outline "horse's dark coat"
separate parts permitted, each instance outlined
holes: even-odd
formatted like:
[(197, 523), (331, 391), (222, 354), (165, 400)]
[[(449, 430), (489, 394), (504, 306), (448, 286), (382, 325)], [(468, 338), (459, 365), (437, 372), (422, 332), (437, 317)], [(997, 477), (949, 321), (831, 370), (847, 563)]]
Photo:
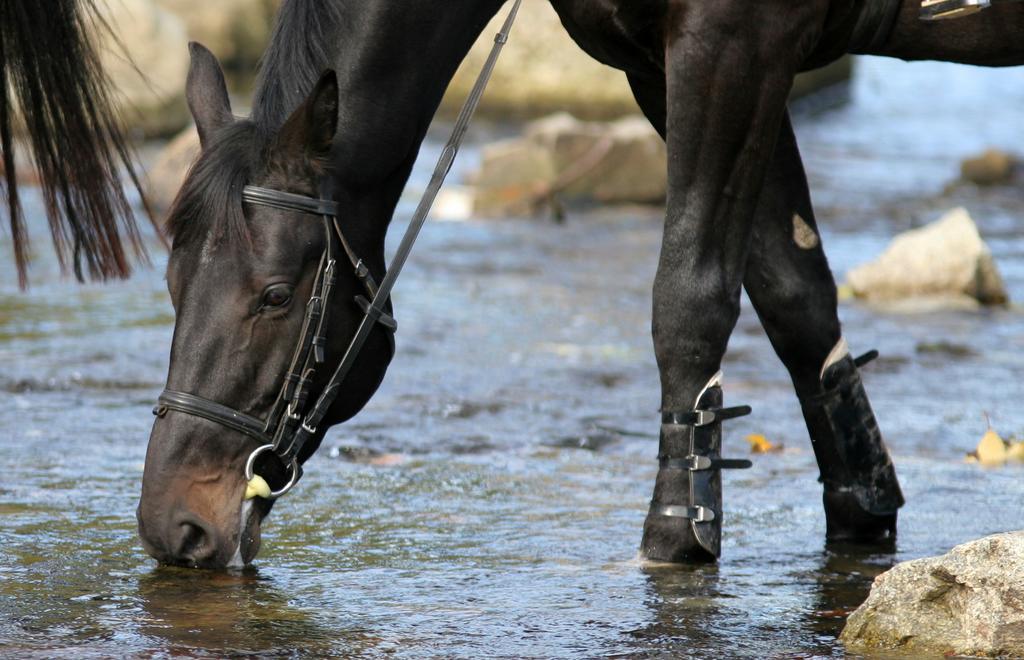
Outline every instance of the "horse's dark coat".
[[(1003, 65), (1024, 62), (1024, 5), (996, 7), (969, 20), (927, 25), (918, 22), (916, 4), (841, 0), (551, 0), (570, 34), (595, 58), (625, 71), (642, 110), (668, 143), (669, 183), (664, 241), (654, 289), (653, 330), (665, 411), (687, 411), (718, 369), (738, 315), (741, 286), (745, 287), (800, 396), (813, 397), (821, 390), (822, 365), (841, 337), (834, 282), (820, 242), (792, 238), (797, 215), (806, 232), (816, 233), (813, 208), (785, 101), (795, 75), (850, 51)], [(178, 313), (168, 384), (259, 416), (268, 408), (298, 329), (301, 304), (268, 315), (258, 306), (262, 290), (274, 281), (293, 284), (297, 301), (305, 300), (321, 246), (318, 232), (290, 214), (251, 209), (245, 225), (253, 244), (217, 240), (220, 228), (240, 223), (238, 176), (218, 176), (216, 169), (248, 173), (249, 183), (314, 195), (319, 185), (342, 204), (345, 227), (379, 279), (384, 269), (383, 246), (387, 226), (444, 89), (474, 40), (504, 2), (496, 0), (359, 0), (291, 0), (285, 3), (263, 66), (252, 121), (225, 126), (226, 100), (220, 98), (216, 68), (202, 52), (195, 53), (189, 94), (204, 141), (204, 154), (180, 199), (168, 280)], [(204, 565), (224, 565), (237, 543), (240, 462), (253, 446), (212, 424), (171, 414), (153, 427), (139, 525), (149, 550), (163, 560)], [(329, 163), (322, 167), (309, 147), (318, 121), (315, 99), (304, 100), (322, 69), (337, 71), (339, 108)], [(383, 341), (365, 348), (357, 380), (332, 410), (331, 424), (354, 415), (376, 388), (392, 355)], [(686, 540), (676, 520), (648, 520), (643, 548), (653, 557), (686, 557)], [(350, 304), (356, 283), (342, 276), (329, 358), (336, 361), (358, 315)], [(688, 482), (661, 471), (654, 498), (665, 503), (684, 501)], [(197, 478), (221, 484), (217, 495), (194, 496)], [(206, 200), (204, 177), (219, 178), (215, 200)], [(221, 147), (244, 137), (251, 136), (250, 147)], [(244, 157), (252, 162), (242, 165), (224, 160)]]

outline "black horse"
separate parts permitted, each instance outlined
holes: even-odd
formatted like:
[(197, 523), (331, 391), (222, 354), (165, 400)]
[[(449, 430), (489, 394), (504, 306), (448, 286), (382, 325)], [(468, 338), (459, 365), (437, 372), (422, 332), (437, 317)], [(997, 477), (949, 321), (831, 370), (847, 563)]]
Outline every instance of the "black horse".
[[(653, 332), (662, 385), (660, 467), (641, 545), (647, 558), (676, 562), (713, 560), (719, 555), (722, 514), (720, 470), (744, 464), (721, 458), (721, 421), (750, 411), (723, 407), (719, 367), (738, 314), (741, 287), (745, 287), (800, 399), (821, 472), (828, 538), (884, 543), (894, 536), (902, 494), (859, 376), (839, 326), (835, 285), (820, 240), (806, 240), (816, 228), (808, 187), (785, 103), (794, 77), (850, 52), (1000, 66), (1024, 63), (1024, 4), (996, 3), (980, 14), (960, 10), (967, 0), (923, 3), (960, 20), (923, 22), (919, 0), (714, 0), (551, 0), (571, 36), (594, 58), (625, 71), (642, 111), (668, 143), (669, 189), (663, 248), (654, 288)], [(138, 517), (145, 549), (160, 561), (209, 567), (248, 563), (259, 549), (259, 526), (274, 501), (263, 496), (245, 501), (247, 460), (257, 448), (251, 422), (273, 415), (307, 316), (303, 310), (323, 287), (322, 257), (336, 237), (302, 209), (320, 202), (268, 205), (242, 193), (246, 185), (334, 201), (348, 252), (360, 256), (375, 282), (385, 277), (384, 236), (431, 119), (457, 66), (504, 0), (340, 0), (285, 0), (261, 72), (250, 119), (233, 117), (221, 72), (213, 54), (194, 44), (187, 93), (203, 148), (173, 207), (168, 225), (173, 241), (167, 280), (177, 316), (167, 388), (223, 404), (218, 415), (187, 414), (174, 405), (161, 408), (150, 439)], [(300, 463), (314, 452), (328, 427), (356, 415), (378, 387), (394, 352), (386, 325), (375, 323), (340, 392), (298, 456)], [(367, 280), (342, 268), (335, 281), (325, 350), (326, 364), (338, 364), (367, 309), (352, 302), (364, 293)], [(254, 468), (278, 489), (289, 479), (288, 467), (265, 456)], [(321, 371), (307, 384), (309, 393), (323, 392), (331, 374)]]

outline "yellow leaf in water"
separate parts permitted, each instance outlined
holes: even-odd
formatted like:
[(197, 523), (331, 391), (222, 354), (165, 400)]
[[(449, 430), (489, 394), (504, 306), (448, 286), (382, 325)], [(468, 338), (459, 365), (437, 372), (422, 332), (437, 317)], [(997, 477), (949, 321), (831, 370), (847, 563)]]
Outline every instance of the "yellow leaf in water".
[(1007, 450), (1007, 456), (1008, 460), (1013, 460), (1021, 462), (1024, 462), (1024, 441), (1017, 441), (1015, 442), (1011, 442)]
[(977, 459), (982, 465), (989, 466), (1001, 465), (1005, 463), (1008, 457), (1007, 447), (1006, 443), (995, 431), (990, 428), (984, 435), (978, 445), (976, 452)]
[(746, 436), (746, 439), (751, 446), (751, 453), (758, 454), (771, 453), (769, 452), (778, 451), (782, 447), (777, 447), (763, 435), (757, 434), (753, 434)]

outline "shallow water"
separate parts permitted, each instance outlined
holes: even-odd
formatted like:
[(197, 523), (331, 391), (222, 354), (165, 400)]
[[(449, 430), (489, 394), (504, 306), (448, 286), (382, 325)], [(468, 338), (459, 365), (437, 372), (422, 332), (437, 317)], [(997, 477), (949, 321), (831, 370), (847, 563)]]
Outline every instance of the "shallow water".
[[(727, 401), (752, 404), (755, 414), (726, 426), (727, 453), (743, 455), (745, 434), (759, 432), (786, 446), (782, 453), (754, 457), (754, 469), (726, 475), (724, 556), (718, 565), (693, 568), (644, 565), (636, 559), (642, 524), (656, 469), (658, 382), (649, 336), (650, 293), (662, 221), (656, 209), (575, 212), (563, 226), (536, 221), (430, 223), (394, 297), (400, 321), (399, 352), (381, 392), (353, 422), (331, 432), (298, 491), (274, 509), (255, 568), (237, 575), (156, 568), (135, 539), (134, 513), (153, 402), (163, 383), (173, 318), (163, 285), (162, 261), (124, 284), (79, 286), (60, 281), (38, 231), (39, 260), (30, 294), (17, 293), (9, 259), (0, 266), (0, 562), (0, 655), (47, 656), (399, 655), (578, 657), (649, 655), (708, 657), (797, 657), (843, 655), (835, 639), (847, 613), (863, 599), (873, 577), (896, 561), (934, 554), (983, 534), (1024, 527), (1024, 468), (984, 470), (962, 461), (984, 430), (983, 410), (1004, 435), (1024, 433), (1018, 376), (1024, 363), (1024, 317), (1019, 309), (903, 315), (847, 304), (840, 310), (854, 351), (877, 347), (884, 357), (866, 370), (867, 385), (896, 461), (907, 498), (895, 552), (870, 554), (851, 548), (826, 548), (816, 467), (788, 380), (746, 303), (725, 364)], [(1024, 193), (1016, 188), (943, 190), (962, 157), (991, 144), (1023, 152), (1024, 69), (998, 71), (863, 60), (849, 106), (802, 112), (798, 125), (832, 265), (839, 274), (882, 249), (890, 236), (962, 203), (971, 209), (989, 240), (1014, 300), (1024, 300), (1024, 244), (1019, 239)], [(411, 212), (412, 194), (401, 209), (392, 239)], [(411, 188), (422, 185), (430, 164), (423, 158)], [(463, 173), (478, 155), (470, 147), (458, 166)], [(41, 230), (37, 199), (30, 208)]]

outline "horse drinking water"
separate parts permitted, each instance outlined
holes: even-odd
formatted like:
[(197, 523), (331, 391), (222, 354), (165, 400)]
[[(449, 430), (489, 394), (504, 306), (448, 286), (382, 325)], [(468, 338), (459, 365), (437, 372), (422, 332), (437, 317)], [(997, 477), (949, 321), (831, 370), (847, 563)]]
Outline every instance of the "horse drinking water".
[[(387, 297), (384, 236), (431, 119), (456, 68), (504, 0), (449, 0), (441, 7), (427, 0), (285, 0), (261, 70), (250, 119), (233, 117), (220, 68), (210, 52), (193, 44), (187, 95), (203, 148), (171, 211), (168, 228), (174, 242), (166, 278), (177, 315), (169, 373), (150, 440), (138, 516), (146, 551), (168, 563), (210, 567), (249, 563), (258, 550), (260, 523), (331, 427), (355, 415), (375, 392), (392, 358), (394, 325)], [(809, 192), (785, 102), (794, 77), (850, 52), (997, 66), (1024, 64), (1024, 5), (1014, 0), (812, 0), (801, 2), (726, 0), (551, 0), (570, 35), (592, 56), (625, 72), (640, 108), (667, 142), (669, 186), (662, 252), (654, 285), (653, 334), (662, 387), (659, 469), (640, 547), (647, 558), (677, 563), (718, 558), (723, 518), (721, 470), (749, 466), (748, 462), (722, 458), (722, 423), (751, 410), (724, 405), (720, 366), (745, 288), (800, 400), (821, 475), (828, 538), (877, 543), (892, 540), (903, 496), (858, 371), (869, 358), (852, 358), (836, 315), (836, 288), (820, 241), (794, 240), (794, 226), (817, 233)], [(352, 337), (363, 337), (362, 351), (351, 353)]]

